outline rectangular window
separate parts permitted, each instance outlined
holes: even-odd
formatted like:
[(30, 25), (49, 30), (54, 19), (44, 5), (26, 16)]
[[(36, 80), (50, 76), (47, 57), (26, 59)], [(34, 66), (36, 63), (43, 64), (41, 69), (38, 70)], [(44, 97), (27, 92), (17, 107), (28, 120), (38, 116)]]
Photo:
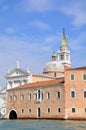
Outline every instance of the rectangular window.
[(75, 98), (75, 91), (71, 91), (71, 98)]
[(84, 110), (85, 114), (86, 112), (86, 107)]
[(48, 113), (50, 113), (50, 108), (48, 108)]
[(14, 101), (18, 100), (17, 99), (17, 96), (15, 94), (14, 96)]
[(58, 113), (62, 112), (61, 111), (61, 108), (58, 108)]
[(42, 101), (43, 99), (43, 93), (42, 91), (41, 95)]
[(24, 94), (21, 94), (21, 101), (25, 100), (24, 99)]
[(86, 74), (83, 75), (83, 80), (86, 80)]
[(76, 109), (74, 108), (72, 108), (72, 113), (75, 113), (76, 111)]
[(28, 100), (31, 101), (31, 93), (29, 93), (28, 96)]
[(37, 90), (34, 94), (34, 100), (37, 102), (41, 102), (43, 99), (43, 94), (42, 90), (38, 89), (40, 90)]
[(57, 91), (57, 98), (60, 99), (61, 97), (61, 92), (59, 91)]
[(47, 99), (50, 99), (50, 92), (47, 92)]
[(24, 113), (24, 109), (23, 110), (22, 108), (21, 113)]
[(9, 96), (9, 101), (12, 101), (12, 96)]
[(31, 113), (31, 109), (29, 109), (29, 113)]
[(74, 80), (74, 75), (72, 73), (70, 79), (73, 80)]
[(86, 91), (84, 91), (84, 98), (86, 98)]
[(60, 55), (60, 60), (64, 60), (64, 55)]

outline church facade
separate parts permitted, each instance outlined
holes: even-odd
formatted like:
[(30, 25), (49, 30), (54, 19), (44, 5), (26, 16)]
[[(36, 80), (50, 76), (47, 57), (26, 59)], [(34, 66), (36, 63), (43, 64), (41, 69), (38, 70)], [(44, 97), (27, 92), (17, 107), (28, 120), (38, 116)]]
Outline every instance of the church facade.
[[(86, 67), (71, 68), (70, 56), (70, 52), (68, 46), (64, 30), (63, 31), (62, 40), (60, 48), (57, 57), (56, 53), (53, 53), (51, 61), (50, 61), (45, 65), (43, 70), (43, 74), (31, 74), (30, 71), (27, 75), (29, 76), (29, 82), (28, 80), (22, 84), (18, 84), (14, 86), (8, 84), (13, 81), (14, 82), (15, 78), (17, 81), (19, 75), (14, 76), (15, 71), (9, 72), (9, 74), (7, 74), (7, 81), (8, 85), (7, 90), (7, 118), (12, 119), (28, 119), (38, 119), (36, 118), (45, 119), (86, 119)], [(20, 72), (20, 70), (17, 66), (17, 71)], [(27, 73), (22, 73), (25, 74)], [(12, 81), (10, 80), (13, 79)]]

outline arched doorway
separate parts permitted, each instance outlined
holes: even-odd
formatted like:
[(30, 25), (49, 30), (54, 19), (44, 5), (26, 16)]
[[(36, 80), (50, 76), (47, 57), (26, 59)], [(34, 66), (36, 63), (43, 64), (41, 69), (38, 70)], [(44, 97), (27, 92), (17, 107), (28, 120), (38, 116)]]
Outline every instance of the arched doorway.
[(9, 119), (17, 119), (17, 114), (15, 110), (11, 110), (10, 114), (9, 115)]

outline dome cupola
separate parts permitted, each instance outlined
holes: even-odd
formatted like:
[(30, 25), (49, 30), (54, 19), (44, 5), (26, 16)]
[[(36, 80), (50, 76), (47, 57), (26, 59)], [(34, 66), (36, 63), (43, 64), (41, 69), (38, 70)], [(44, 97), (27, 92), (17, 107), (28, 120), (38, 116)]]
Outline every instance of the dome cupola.
[(57, 61), (57, 57), (55, 51), (52, 55), (52, 60), (46, 64), (44, 68), (43, 73), (47, 73), (45, 74), (51, 73), (64, 72), (64, 67), (61, 63)]

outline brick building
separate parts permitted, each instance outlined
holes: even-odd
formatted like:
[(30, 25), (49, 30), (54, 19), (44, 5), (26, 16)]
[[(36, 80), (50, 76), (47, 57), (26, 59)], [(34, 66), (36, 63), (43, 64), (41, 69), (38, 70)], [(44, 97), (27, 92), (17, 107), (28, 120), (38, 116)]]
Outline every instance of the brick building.
[(70, 53), (66, 39), (64, 29), (63, 31), (62, 40), (59, 52), (58, 51), (58, 56), (54, 53), (53, 53), (51, 61), (50, 61), (45, 65), (43, 70), (43, 74), (38, 75), (36, 74), (32, 76), (31, 81), (31, 82), (24, 83), (24, 85), (19, 85), (15, 87), (11, 87), (7, 89), (7, 118), (13, 119), (22, 118), (32, 118), (51, 119), (86, 119), (86, 67), (71, 68), (70, 55)]
[(31, 83), (8, 90), (7, 91), (7, 97), (8, 95), (7, 104), (7, 108), (8, 118), (34, 118), (61, 119), (86, 119), (86, 67), (79, 67), (81, 68), (76, 68), (68, 70), (65, 71), (65, 76), (64, 78), (60, 78), (53, 80), (46, 81), (42, 81), (37, 83)]

